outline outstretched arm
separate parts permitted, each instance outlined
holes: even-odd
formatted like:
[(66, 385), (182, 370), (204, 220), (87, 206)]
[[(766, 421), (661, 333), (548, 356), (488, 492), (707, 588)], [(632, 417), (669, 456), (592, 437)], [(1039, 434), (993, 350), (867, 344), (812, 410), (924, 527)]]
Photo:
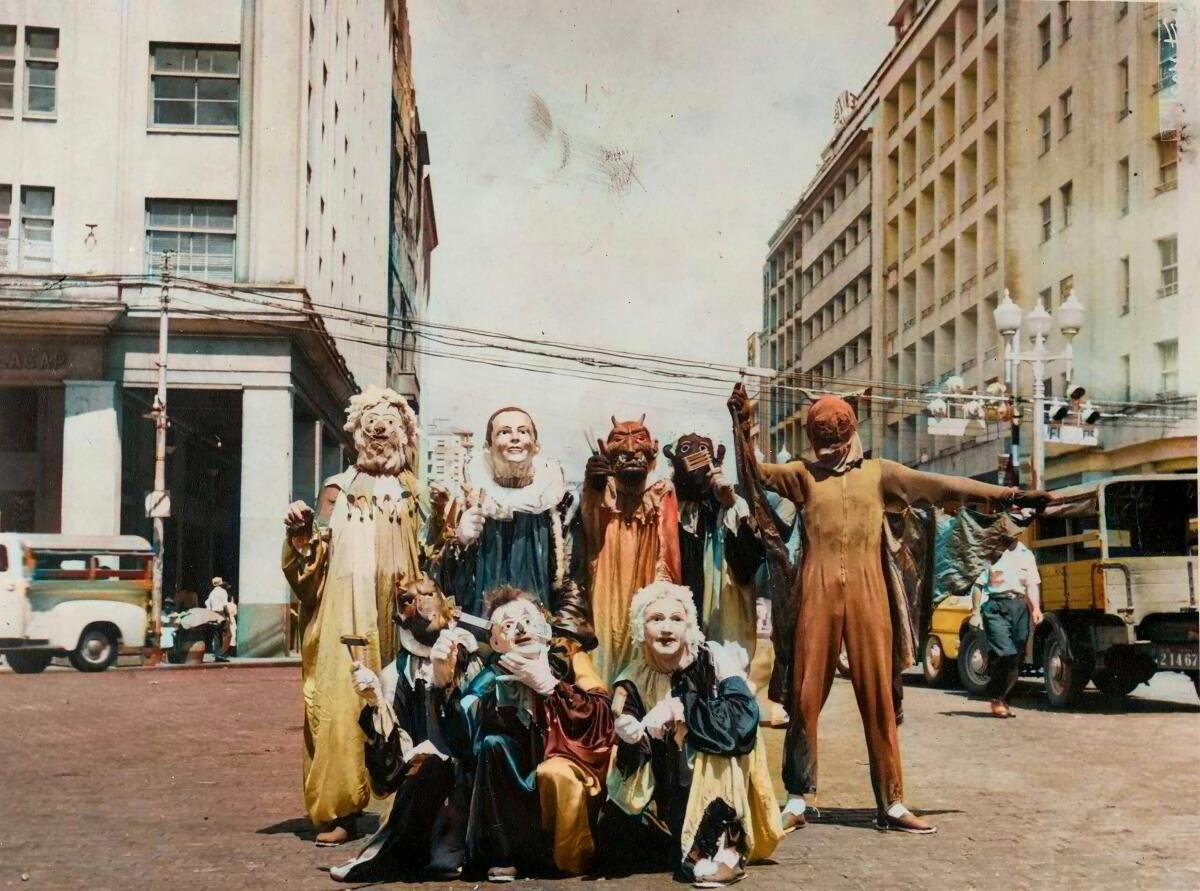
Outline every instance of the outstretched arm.
[(925, 502), (937, 505), (950, 501), (991, 504), (1009, 506), (1021, 493), (1020, 489), (998, 486), (963, 477), (921, 472), (892, 461), (881, 459), (881, 479), (885, 498), (893, 503), (898, 502), (904, 505)]

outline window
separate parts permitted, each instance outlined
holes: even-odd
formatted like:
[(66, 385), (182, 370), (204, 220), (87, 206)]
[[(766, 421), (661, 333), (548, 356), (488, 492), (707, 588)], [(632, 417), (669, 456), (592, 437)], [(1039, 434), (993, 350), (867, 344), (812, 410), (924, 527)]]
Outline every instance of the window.
[(1050, 198), (1046, 198), (1040, 205), (1041, 215), (1041, 240), (1043, 243), (1047, 241), (1051, 238), (1052, 231), (1051, 202)]
[(7, 184), (0, 184), (0, 271), (9, 267), (8, 253), (11, 224), (12, 202), (12, 186)]
[(1160, 193), (1174, 189), (1177, 184), (1178, 171), (1179, 143), (1175, 138), (1159, 139), (1157, 143), (1159, 162), (1159, 176), (1156, 191)]
[(1131, 113), (1130, 102), (1130, 80), (1129, 63), (1128, 58), (1124, 58), (1118, 64), (1118, 94), (1121, 100), (1121, 104), (1119, 110), (1119, 119), (1123, 119)]
[(1177, 60), (1178, 28), (1177, 21), (1173, 19), (1167, 20), (1159, 19), (1156, 32), (1159, 52), (1159, 82), (1156, 87), (1156, 92), (1168, 91), (1175, 86), (1177, 79)]
[(1130, 209), (1130, 166), (1129, 157), (1121, 159), (1118, 163), (1118, 195), (1120, 211), (1122, 216), (1127, 215)]
[(1062, 229), (1071, 226), (1073, 205), (1073, 182), (1068, 182), (1060, 188), (1060, 192), (1062, 207)]
[(1050, 16), (1048, 15), (1038, 24), (1038, 35), (1040, 48), (1039, 57), (1039, 66), (1049, 61), (1051, 52), (1051, 25)]
[(235, 130), (239, 123), (239, 48), (235, 46), (199, 46), (164, 44), (151, 44), (151, 63), (152, 124), (160, 126), (213, 128)]
[(1131, 379), (1131, 369), (1130, 356), (1128, 354), (1120, 356), (1120, 361), (1124, 395), (1122, 400), (1127, 403), (1131, 401), (1132, 394)]
[(1130, 258), (1127, 256), (1120, 259), (1119, 300), (1119, 315), (1126, 315), (1130, 312), (1131, 292), (1131, 279)]
[(1050, 150), (1052, 141), (1051, 112), (1047, 107), (1038, 117), (1040, 125), (1040, 155), (1044, 155)]
[(1059, 96), (1060, 114), (1062, 125), (1062, 137), (1064, 137), (1072, 131), (1073, 122), (1072, 99), (1072, 90), (1069, 89)]
[(1052, 299), (1053, 295), (1052, 288), (1045, 288), (1039, 292), (1039, 304), (1048, 309), (1052, 306)]
[(234, 276), (236, 203), (223, 201), (201, 201), (162, 199), (147, 199), (146, 267), (149, 272), (156, 273), (161, 269), (162, 253), (170, 250), (174, 255), (174, 270), (178, 275), (217, 280), (232, 281)]
[(1060, 31), (1061, 35), (1060, 42), (1066, 42), (1071, 36), (1071, 24), (1072, 22), (1070, 4), (1067, 0), (1060, 0), (1059, 4), (1060, 18)]
[(1158, 350), (1160, 375), (1159, 395), (1174, 395), (1178, 388), (1178, 340), (1161, 341), (1156, 344)]
[(1061, 305), (1073, 291), (1073, 275), (1069, 275), (1060, 280), (1059, 285), (1059, 295), (1058, 304)]
[(13, 112), (14, 106), (15, 59), (16, 47), (16, 26), (8, 25), (0, 25), (0, 114)]
[(53, 116), (56, 111), (57, 57), (59, 42), (59, 33), (57, 29), (36, 28), (26, 27), (25, 32), (25, 68), (26, 76), (25, 109), (29, 114)]
[(27, 270), (47, 270), (51, 268), (52, 252), (54, 189), (42, 187), (22, 187), (21, 192), (20, 249), (20, 268)]
[(1176, 235), (1157, 242), (1160, 260), (1160, 285), (1158, 295), (1163, 297), (1176, 294), (1178, 290), (1178, 245)]

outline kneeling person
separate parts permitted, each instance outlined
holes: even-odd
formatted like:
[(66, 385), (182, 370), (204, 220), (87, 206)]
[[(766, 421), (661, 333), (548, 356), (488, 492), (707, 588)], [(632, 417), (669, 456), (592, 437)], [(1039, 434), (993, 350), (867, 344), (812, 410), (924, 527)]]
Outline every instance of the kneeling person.
[(542, 608), (529, 594), (510, 586), (500, 586), (486, 593), (485, 610), (491, 622), (490, 642), (495, 658), (491, 668), (481, 674), (461, 698), (459, 714), (473, 744), (461, 756), (473, 762), (474, 782), (466, 834), (467, 868), (494, 881), (509, 881), (525, 876), (558, 872), (577, 875), (586, 871), (595, 850), (589, 820), (602, 788), (614, 741), (609, 695), (587, 656), (572, 639), (551, 641), (551, 627)]
[(358, 662), (351, 679), (364, 704), (358, 723), (366, 737), (365, 759), (374, 792), (380, 797), (396, 793), (387, 819), (354, 860), (330, 871), (333, 878), (343, 881), (386, 881), (413, 876), (435, 881), (457, 878), (462, 870), (470, 781), (460, 760), (453, 758), (447, 736), (454, 729), (445, 717), (447, 708), (457, 705), (459, 695), (482, 668), (474, 635), (453, 625), (450, 603), (432, 581), (425, 579), (398, 587), (394, 610), (398, 645), (396, 659), (378, 676)]
[(781, 817), (768, 774), (764, 745), (757, 732), (760, 711), (745, 678), (745, 654), (738, 647), (704, 642), (690, 589), (667, 582), (655, 582), (639, 591), (632, 601), (630, 625), (635, 645), (633, 660), (618, 678), (614, 690), (615, 729), (619, 740), (607, 781), (609, 799), (599, 820), (598, 835), (606, 875), (671, 868), (703, 888), (733, 883), (744, 875), (744, 862), (770, 856), (782, 835)]

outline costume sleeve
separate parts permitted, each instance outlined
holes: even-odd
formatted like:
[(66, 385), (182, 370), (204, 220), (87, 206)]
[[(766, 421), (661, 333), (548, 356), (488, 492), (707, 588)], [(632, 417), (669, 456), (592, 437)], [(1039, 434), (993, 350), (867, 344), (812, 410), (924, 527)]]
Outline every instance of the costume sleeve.
[(761, 540), (752, 526), (748, 508), (744, 500), (738, 496), (733, 507), (726, 510), (724, 517), (724, 555), (734, 580), (740, 585), (750, 585), (764, 559), (765, 549)]
[(434, 711), (438, 717), (440, 729), (452, 756), (472, 765), (475, 759), (475, 745), (480, 723), (482, 700), (495, 685), (495, 673), (489, 668), (483, 668), (469, 683), (447, 690), (432, 690)]
[[(586, 649), (595, 648), (596, 642), (590, 600), (586, 592), (586, 575), (582, 558), (583, 543), (582, 538), (583, 532), (581, 519), (577, 513), (561, 531), (563, 541), (561, 556), (556, 548), (553, 555), (552, 578), (559, 574), (558, 560), (563, 559), (561, 587), (552, 593), (553, 625), (557, 630), (570, 635)], [(560, 522), (562, 516), (560, 512), (555, 522)], [(560, 511), (561, 505), (553, 509)]]
[(804, 469), (803, 462), (794, 461), (783, 464), (776, 464), (761, 462), (757, 463), (759, 477), (765, 487), (787, 498), (798, 506), (803, 504), (805, 500), (802, 476)]
[(1008, 504), (1019, 490), (994, 485), (962, 477), (922, 472), (892, 461), (881, 459), (881, 482), (886, 500), (903, 505), (925, 502), (938, 505), (951, 501), (979, 503), (994, 502)]
[(693, 688), (685, 689), (683, 696), (684, 713), (689, 745), (692, 749), (717, 755), (738, 757), (747, 754), (754, 748), (760, 714), (756, 700), (745, 680), (739, 677), (729, 677), (719, 682), (715, 696), (705, 695), (704, 691)]
[[(406, 771), (404, 752), (403, 732), (397, 721), (381, 722), (376, 719), (376, 709), (368, 705), (361, 710), (358, 723), (366, 738), (364, 748), (365, 760), (372, 787), (377, 797), (382, 797), (393, 793), (398, 787)], [(387, 733), (382, 732), (386, 727)]]
[(679, 584), (682, 580), (681, 556), (679, 538), (679, 510), (677, 497), (672, 486), (663, 496), (660, 504), (658, 518), (659, 553), (656, 569), (656, 577)]
[(553, 739), (547, 740), (546, 755), (565, 754), (593, 773), (602, 781), (609, 761), (615, 736), (609, 695), (603, 686), (586, 689), (579, 684), (560, 680), (554, 689), (540, 700), (545, 726)]
[[(616, 754), (613, 760), (613, 766), (624, 778), (633, 775), (649, 762), (652, 756), (651, 739), (648, 733), (644, 733), (639, 743), (629, 744), (615, 737)], [(624, 691), (625, 701), (621, 714), (628, 715), (640, 721), (644, 718), (646, 710), (636, 687), (632, 682), (627, 680), (618, 682), (614, 687), (614, 698), (620, 691)]]
[(297, 550), (290, 538), (285, 535), (282, 553), (282, 569), (286, 579), (302, 605), (311, 609), (318, 603), (324, 586), (328, 565), (330, 532), (328, 524), (339, 489), (335, 486), (326, 484), (321, 491), (312, 534), (308, 544), (303, 550)]

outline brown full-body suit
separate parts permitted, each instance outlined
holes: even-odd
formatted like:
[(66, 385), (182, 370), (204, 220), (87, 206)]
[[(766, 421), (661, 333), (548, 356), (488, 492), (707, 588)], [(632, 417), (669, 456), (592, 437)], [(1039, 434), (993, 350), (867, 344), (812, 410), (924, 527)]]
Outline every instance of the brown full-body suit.
[(760, 476), (765, 486), (792, 500), (803, 513), (804, 549), (797, 584), (802, 596), (795, 630), (791, 713), (794, 719), (785, 755), (784, 780), (790, 794), (803, 795), (816, 792), (818, 718), (830, 689), (841, 644), (845, 642), (853, 686), (864, 727), (877, 805), (881, 810), (903, 800), (902, 773), (892, 693), (893, 660), (891, 611), (880, 549), (885, 505), (899, 507), (919, 501), (1010, 501), (1017, 491), (968, 479), (919, 472), (891, 461), (856, 459), (831, 468), (819, 462), (795, 461), (784, 464), (759, 464)]

